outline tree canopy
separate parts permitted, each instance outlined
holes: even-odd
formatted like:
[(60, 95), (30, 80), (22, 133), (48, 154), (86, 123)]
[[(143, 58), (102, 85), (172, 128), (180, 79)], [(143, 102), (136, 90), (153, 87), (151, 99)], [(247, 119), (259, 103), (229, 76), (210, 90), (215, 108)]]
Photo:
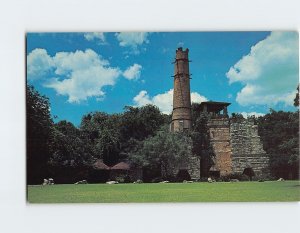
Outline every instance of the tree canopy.
[(172, 179), (174, 176), (173, 171), (173, 167), (182, 164), (186, 163), (187, 158), (191, 156), (192, 152), (192, 141), (190, 137), (183, 133), (173, 133), (169, 132), (169, 126), (165, 125), (153, 136), (148, 137), (148, 138), (141, 142), (137, 149), (131, 152), (129, 158), (132, 162), (139, 166), (142, 166), (154, 171), (159, 170), (162, 179)]
[(26, 130), (27, 138), (27, 181), (30, 183), (35, 183), (40, 182), (41, 179), (47, 175), (47, 164), (50, 155), (49, 150), (49, 140), (53, 124), (52, 119), (50, 115), (50, 106), (48, 98), (39, 94), (33, 87), (26, 85), (26, 116), (27, 132)]
[(271, 109), (269, 113), (264, 116), (258, 118), (258, 132), (261, 137), (263, 143), (263, 147), (270, 156), (271, 162), (271, 168), (272, 172), (276, 177), (293, 178), (298, 178), (299, 174), (299, 111), (295, 112), (291, 112), (277, 111)]
[[(91, 112), (83, 116), (79, 127), (75, 126), (70, 122), (64, 120), (54, 123), (50, 114), (50, 104), (48, 98), (40, 94), (31, 86), (26, 86), (27, 128), (27, 181), (31, 184), (41, 183), (44, 178), (51, 174), (66, 176), (64, 181), (69, 182), (67, 175), (76, 176), (82, 172), (82, 167), (90, 167), (98, 158), (110, 167), (121, 161), (126, 161), (137, 166), (143, 167), (154, 172), (153, 178), (169, 179), (172, 175), (172, 166), (181, 163), (192, 154), (201, 157), (201, 175), (207, 175), (209, 168), (212, 164), (214, 154), (209, 141), (207, 122), (210, 116), (200, 111), (200, 104), (192, 104), (192, 130), (182, 133), (169, 133), (169, 126), (172, 116), (163, 114), (155, 105), (148, 105), (141, 107), (126, 106), (124, 112), (116, 114), (108, 114), (104, 112)], [(271, 158), (271, 168), (273, 175), (288, 178), (298, 178), (299, 174), (299, 112), (287, 112), (271, 110), (269, 114), (261, 117), (251, 117), (258, 126), (258, 132), (261, 137), (264, 148)], [(230, 120), (237, 121), (244, 121), (242, 114), (233, 114)]]

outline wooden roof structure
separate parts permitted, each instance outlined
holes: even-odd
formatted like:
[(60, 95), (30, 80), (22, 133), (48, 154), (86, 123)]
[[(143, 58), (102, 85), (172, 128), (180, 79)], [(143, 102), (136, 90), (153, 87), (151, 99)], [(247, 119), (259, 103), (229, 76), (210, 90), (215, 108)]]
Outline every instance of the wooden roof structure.
[(218, 102), (212, 101), (209, 101), (205, 102), (201, 102), (200, 107), (200, 111), (212, 112), (216, 112), (216, 113), (221, 111), (226, 107), (227, 107), (232, 103), (224, 102)]
[(111, 170), (130, 170), (130, 165), (129, 164), (124, 162), (121, 162), (117, 164), (112, 167), (111, 166)]
[(110, 168), (110, 167), (103, 163), (104, 162), (100, 159), (96, 160), (97, 161), (93, 164), (93, 168), (97, 170), (109, 170)]

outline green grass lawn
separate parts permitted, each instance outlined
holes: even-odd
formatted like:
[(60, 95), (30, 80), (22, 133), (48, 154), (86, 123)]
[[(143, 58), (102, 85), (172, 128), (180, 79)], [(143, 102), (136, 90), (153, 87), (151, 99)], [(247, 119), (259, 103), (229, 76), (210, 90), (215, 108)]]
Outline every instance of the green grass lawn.
[(157, 202), (232, 202), (236, 201), (240, 202), (291, 201), (300, 201), (300, 181), (286, 181), (284, 182), (270, 181), (268, 182), (239, 182), (231, 183), (227, 182), (207, 183), (171, 183), (161, 184), (157, 183), (147, 184), (118, 184), (114, 185), (102, 184), (94, 184), (78, 185), (70, 184), (46, 186), (39, 185), (35, 186), (28, 186), (28, 199), (29, 203), (134, 203)]

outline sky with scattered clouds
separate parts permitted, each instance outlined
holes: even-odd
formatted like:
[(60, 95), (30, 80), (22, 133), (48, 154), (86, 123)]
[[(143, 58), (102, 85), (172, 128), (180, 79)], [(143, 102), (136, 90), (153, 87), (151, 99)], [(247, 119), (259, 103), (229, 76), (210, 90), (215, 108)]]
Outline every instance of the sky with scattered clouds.
[(146, 104), (156, 104), (162, 112), (168, 114), (172, 112), (173, 80), (172, 76), (174, 71), (173, 63), (177, 47), (189, 48), (190, 70), (192, 75), (191, 84), (191, 102), (214, 101), (230, 102), (229, 113), (238, 112), (244, 115), (262, 115), (268, 112), (271, 107), (276, 110), (295, 111), (293, 101), (299, 81), (299, 40), (297, 32), (276, 32), (150, 32), (116, 32), (106, 33), (100, 32), (66, 33), (28, 33), (26, 37), (27, 75), (27, 82), (32, 85), (42, 94), (49, 98), (51, 106), (51, 115), (57, 116), (56, 120), (68, 120), (78, 126), (83, 115), (93, 111), (102, 111), (110, 113), (121, 113), (126, 105), (137, 106), (142, 106)]

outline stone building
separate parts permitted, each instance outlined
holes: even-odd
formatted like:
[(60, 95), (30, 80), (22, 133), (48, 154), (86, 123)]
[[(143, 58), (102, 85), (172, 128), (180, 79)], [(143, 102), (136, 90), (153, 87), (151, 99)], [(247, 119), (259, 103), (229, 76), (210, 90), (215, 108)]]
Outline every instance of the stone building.
[[(256, 175), (269, 174), (269, 159), (264, 150), (257, 131), (257, 126), (252, 122), (247, 120), (237, 121), (230, 121), (227, 110), (230, 103), (209, 101), (200, 103), (200, 112), (206, 113), (209, 117), (207, 124), (209, 143), (214, 155), (211, 164), (204, 164), (202, 160), (197, 155), (187, 159), (187, 164), (175, 168), (174, 173), (181, 173), (184, 171), (188, 172), (191, 178), (196, 180), (202, 177), (212, 176), (217, 177), (229, 175), (235, 173), (246, 174), (251, 178)], [(170, 127), (170, 132), (177, 132), (191, 129), (192, 122), (191, 113), (190, 82), (188, 49), (184, 50), (179, 47), (176, 51), (174, 74), (174, 85), (173, 104), (172, 121)]]
[(230, 120), (226, 110), (230, 103), (218, 102), (202, 102), (201, 105), (205, 113), (206, 110), (210, 117), (207, 123), (208, 128), (209, 140), (214, 152), (213, 164), (209, 169), (209, 175), (216, 176), (216, 177), (229, 175), (233, 173), (245, 174), (251, 178), (256, 175), (269, 174), (269, 158), (264, 150), (259, 135), (258, 137), (257, 125), (254, 125), (254, 122), (246, 119), (237, 121)]
[(232, 151), (230, 140), (230, 125), (229, 118), (227, 112), (227, 108), (231, 103), (219, 102), (202, 102), (200, 105), (200, 111), (201, 111), (210, 115), (209, 119), (207, 123), (208, 129), (209, 142), (213, 150), (214, 155), (213, 160), (213, 165), (209, 169), (209, 175), (217, 176), (223, 176), (231, 174), (233, 172), (232, 163), (231, 151)]

